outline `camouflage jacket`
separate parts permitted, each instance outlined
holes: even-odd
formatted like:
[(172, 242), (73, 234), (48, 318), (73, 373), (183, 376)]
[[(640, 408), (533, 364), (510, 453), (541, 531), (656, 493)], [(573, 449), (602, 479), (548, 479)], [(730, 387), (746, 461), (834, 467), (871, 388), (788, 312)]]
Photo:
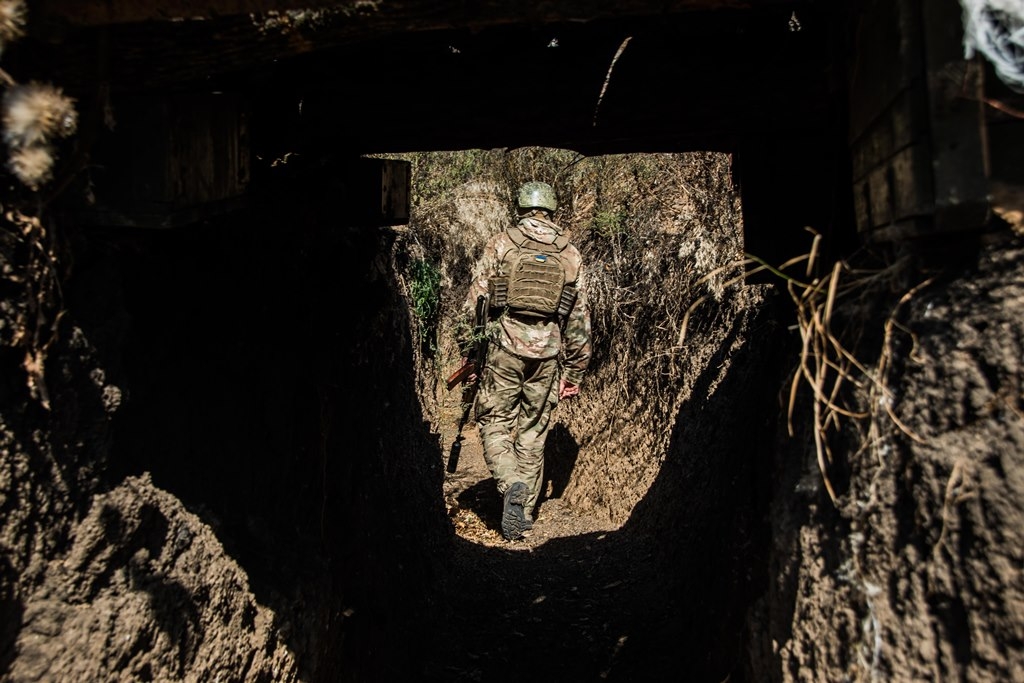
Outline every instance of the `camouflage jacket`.
[[(591, 359), (591, 326), (581, 253), (574, 245), (568, 244), (561, 255), (566, 266), (566, 283), (575, 283), (578, 294), (576, 301), (565, 322), (564, 330), (556, 320), (536, 321), (512, 316), (503, 311), (487, 328), (492, 342), (521, 358), (546, 359), (561, 356), (564, 379), (579, 385)], [(490, 277), (505, 274), (502, 270), (505, 255), (517, 248), (505, 229), (488, 240), (463, 306), (462, 321), (456, 336), (461, 348), (465, 349), (470, 338), (476, 299), (480, 294), (488, 294)], [(518, 226), (527, 237), (549, 245), (562, 233), (562, 229), (553, 223), (537, 217), (520, 219)]]

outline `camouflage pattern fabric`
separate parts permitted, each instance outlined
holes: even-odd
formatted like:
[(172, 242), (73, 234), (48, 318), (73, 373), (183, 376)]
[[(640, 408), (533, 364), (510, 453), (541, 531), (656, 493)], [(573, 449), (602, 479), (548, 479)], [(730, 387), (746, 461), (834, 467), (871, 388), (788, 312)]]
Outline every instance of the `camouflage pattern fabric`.
[(559, 374), (557, 359), (522, 359), (499, 347), (491, 346), (488, 355), (487, 364), (482, 376), (475, 407), (485, 460), (496, 481), (499, 494), (503, 494), (516, 481), (526, 483), (529, 493), (523, 509), (530, 520), (540, 495), (544, 466), (544, 447), (553, 412), (558, 402)]
[[(480, 431), (486, 461), (502, 495), (514, 481), (526, 482), (530, 493), (523, 510), (531, 517), (539, 496), (543, 475), (543, 450), (553, 412), (558, 402), (559, 378), (580, 386), (591, 358), (591, 328), (581, 253), (570, 243), (560, 254), (566, 271), (566, 282), (576, 284), (579, 295), (562, 328), (557, 320), (532, 320), (504, 311), (489, 323), (487, 333), (490, 339), (487, 365), (482, 375), (475, 406), (475, 415)], [(489, 240), (468, 291), (456, 337), (462, 349), (468, 348), (477, 296), (488, 293), (489, 278), (506, 274), (506, 257), (519, 249), (504, 229)], [(536, 213), (519, 221), (518, 226), (528, 238), (550, 245), (563, 232), (559, 226)]]
[[(564, 378), (576, 385), (581, 384), (591, 356), (591, 330), (582, 257), (576, 247), (570, 243), (561, 254), (566, 267), (566, 283), (576, 282), (578, 293), (576, 302), (562, 330), (556, 320), (534, 321), (503, 314), (488, 327), (492, 345), (496, 344), (523, 358), (536, 359), (557, 358), (560, 354)], [(488, 293), (489, 278), (493, 275), (505, 274), (506, 257), (518, 249), (504, 229), (489, 240), (463, 307), (462, 322), (456, 337), (463, 348), (467, 348), (477, 296)], [(518, 227), (529, 237), (545, 244), (551, 244), (562, 231), (556, 224), (538, 217), (529, 217), (519, 221)]]

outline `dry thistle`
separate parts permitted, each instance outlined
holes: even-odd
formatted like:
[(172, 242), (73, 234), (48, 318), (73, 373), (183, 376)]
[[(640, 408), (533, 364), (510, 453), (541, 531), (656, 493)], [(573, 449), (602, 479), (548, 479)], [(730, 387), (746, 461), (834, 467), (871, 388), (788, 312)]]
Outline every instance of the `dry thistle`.
[(12, 150), (8, 163), (8, 167), (21, 182), (33, 190), (39, 187), (51, 179), (54, 162), (54, 156), (52, 148), (44, 144), (37, 144)]
[(73, 134), (77, 126), (77, 113), (74, 107), (74, 100), (64, 95), (61, 89), (51, 85), (32, 82), (26, 85), (18, 85), (11, 88), (4, 94), (0, 107), (2, 111), (3, 137), (8, 146), (13, 149), (49, 142), (55, 138), (64, 138)]
[(24, 0), (0, 0), (0, 52), (9, 43), (13, 42), (24, 35), (25, 31), (26, 17), (27, 12)]

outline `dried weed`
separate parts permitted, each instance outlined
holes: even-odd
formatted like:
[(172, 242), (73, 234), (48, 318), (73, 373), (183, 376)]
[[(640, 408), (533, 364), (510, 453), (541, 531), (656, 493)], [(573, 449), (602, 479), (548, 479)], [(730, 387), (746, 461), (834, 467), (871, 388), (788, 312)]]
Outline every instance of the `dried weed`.
[[(862, 331), (848, 329), (837, 330), (834, 317), (838, 300), (872, 291), (881, 282), (891, 280), (906, 264), (901, 261), (876, 269), (854, 269), (845, 261), (836, 261), (818, 278), (813, 273), (822, 271), (819, 264), (822, 236), (808, 227), (813, 237), (808, 253), (797, 256), (776, 267), (753, 254), (718, 268), (709, 275), (740, 272), (726, 283), (734, 284), (762, 271), (771, 272), (783, 281), (795, 306), (796, 325), (801, 341), (799, 360), (792, 374), (786, 408), (788, 434), (794, 438), (799, 392), (805, 386), (811, 393), (811, 422), (815, 453), (823, 483), (832, 502), (838, 506), (838, 497), (829, 475), (833, 459), (829, 438), (841, 431), (845, 422), (873, 419), (875, 407), (879, 407), (900, 431), (916, 442), (924, 442), (894, 411), (895, 397), (887, 382), (888, 370), (891, 359), (893, 330), (902, 328), (896, 319), (900, 308), (934, 280), (929, 278), (903, 294), (884, 323), (881, 350), (877, 361), (872, 368), (858, 360), (854, 346)], [(708, 299), (707, 294), (694, 301), (687, 310), (679, 331), (679, 345), (685, 340), (687, 323), (691, 314)], [(790, 273), (790, 268), (806, 261), (803, 280)], [(866, 408), (857, 405), (866, 394)]]

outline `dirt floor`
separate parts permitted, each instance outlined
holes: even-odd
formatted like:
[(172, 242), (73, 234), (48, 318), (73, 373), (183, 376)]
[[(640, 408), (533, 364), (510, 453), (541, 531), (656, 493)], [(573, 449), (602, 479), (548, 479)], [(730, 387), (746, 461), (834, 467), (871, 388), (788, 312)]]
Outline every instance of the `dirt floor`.
[[(601, 534), (619, 529), (618, 525), (594, 515), (578, 515), (558, 497), (552, 497), (552, 483), (547, 477), (545, 490), (538, 505), (535, 528), (524, 533), (524, 538), (513, 542), (506, 541), (500, 531), (501, 499), (483, 457), (477, 425), (471, 422), (463, 429), (461, 454), (456, 472), (447, 474), (444, 483), (444, 497), (448, 513), (458, 537), (476, 545), (513, 551), (531, 552), (550, 540), (592, 533)], [(457, 388), (445, 403), (440, 425), (442, 441), (447, 457), (457, 434), (459, 392)]]
[[(656, 618), (665, 608), (651, 587), (656, 585), (651, 545), (638, 535), (617, 533), (620, 526), (595, 514), (576, 514), (563, 499), (542, 496), (534, 528), (517, 541), (506, 541), (500, 533), (501, 500), (485, 463), (475, 423), (466, 427), (458, 470), (447, 475), (444, 486), (445, 503), (457, 537), (446, 593), (450, 596), (448, 624), (434, 635), (436, 659), (427, 666), (428, 679), (437, 681), (552, 680), (592, 680), (619, 679), (618, 654), (646, 619)], [(456, 436), (458, 392), (445, 406), (442, 441), (447, 450)]]
[[(457, 472), (445, 476), (444, 500), (456, 537), (451, 554), (449, 571), (441, 583), (446, 602), (432, 638), (425, 669), (426, 679), (433, 681), (507, 681), (527, 679), (546, 681), (661, 680), (721, 681), (728, 676), (736, 658), (723, 652), (739, 642), (715, 642), (699, 630), (715, 631), (727, 609), (724, 604), (708, 605), (706, 591), (698, 588), (701, 561), (680, 563), (679, 558), (666, 550), (665, 541), (631, 525), (612, 522), (607, 511), (578, 512), (556, 492), (550, 480), (540, 502), (534, 528), (518, 541), (505, 541), (500, 532), (501, 500), (484, 461), (476, 427), (467, 425)], [(446, 455), (457, 432), (458, 391), (442, 405), (442, 441)], [(695, 539), (701, 533), (688, 525), (674, 530), (679, 539)]]

